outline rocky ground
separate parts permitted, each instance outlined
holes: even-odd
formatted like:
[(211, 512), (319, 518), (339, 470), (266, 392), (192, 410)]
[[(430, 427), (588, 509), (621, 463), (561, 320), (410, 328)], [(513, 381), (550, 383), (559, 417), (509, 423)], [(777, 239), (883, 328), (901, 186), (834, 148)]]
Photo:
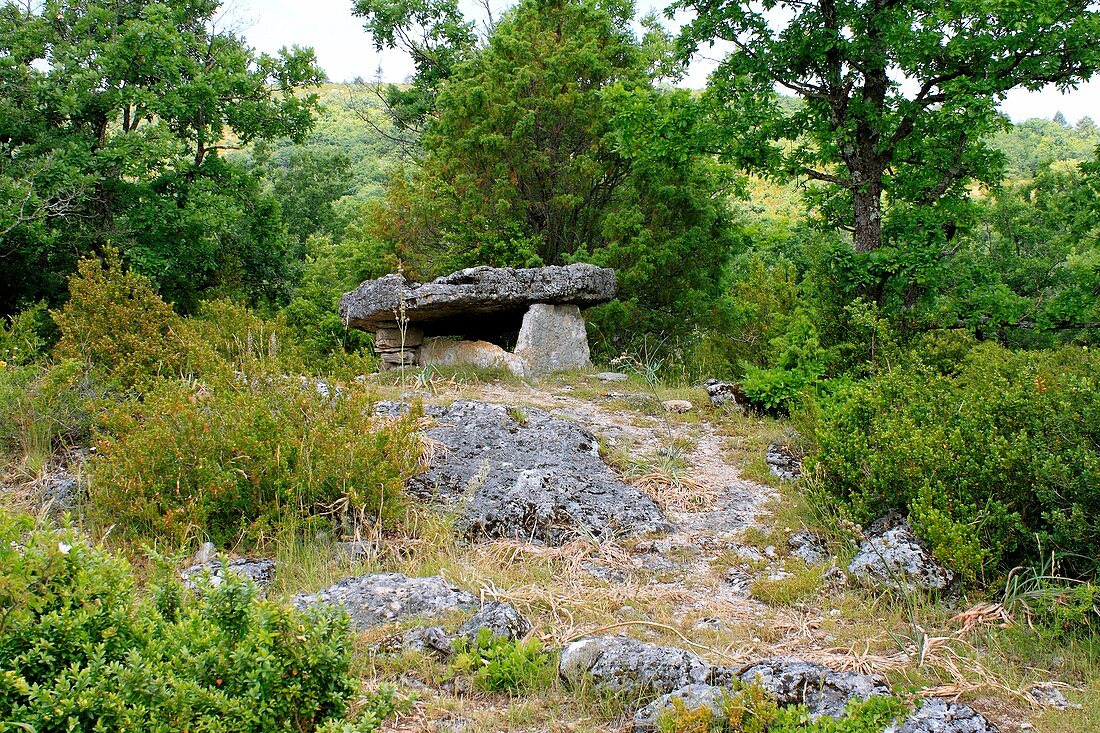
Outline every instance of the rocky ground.
[[(893, 518), (867, 531), (860, 553), (840, 559), (804, 527), (805, 505), (794, 482), (798, 463), (773, 444), (784, 439), (784, 426), (713, 406), (703, 389), (661, 394), (639, 381), (592, 375), (535, 386), (520, 382), (443, 379), (423, 376), (381, 388), (392, 399), (379, 409), (397, 412), (412, 400), (427, 404), (428, 471), (409, 487), (423, 506), (441, 506), (443, 511), (417, 509), (413, 537), (372, 537), (345, 545), (345, 555), (318, 563), (318, 572), (274, 583), (275, 593), (301, 592), (295, 604), (338, 603), (347, 607), (360, 632), (365, 674), (394, 685), (414, 702), (386, 728), (395, 731), (608, 731), (653, 729), (654, 708), (670, 695), (703, 704), (735, 677), (758, 679), (771, 693), (828, 715), (838, 713), (845, 701), (892, 689), (909, 694), (916, 712), (899, 730), (971, 733), (1048, 727), (1066, 701), (1057, 686), (1031, 691), (1037, 680), (998, 668), (983, 647), (983, 619), (952, 619), (969, 605), (952, 595), (950, 575), (928, 562), (904, 525)], [(447, 656), (456, 635), (472, 636), (481, 625), (500, 635), (538, 637), (547, 649), (562, 650), (560, 674), (546, 689), (518, 696), (478, 692), (447, 671)], [(628, 692), (639, 704), (604, 705), (600, 695), (578, 694), (580, 676), (601, 691)], [(931, 601), (918, 587), (940, 590)]]

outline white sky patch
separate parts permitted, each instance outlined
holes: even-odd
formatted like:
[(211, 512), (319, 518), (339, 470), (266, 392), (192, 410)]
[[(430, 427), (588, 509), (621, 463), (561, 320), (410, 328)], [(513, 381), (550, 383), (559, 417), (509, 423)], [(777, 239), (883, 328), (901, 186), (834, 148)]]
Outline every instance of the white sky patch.
[[(226, 14), (253, 47), (262, 52), (275, 53), (281, 48), (296, 45), (314, 48), (320, 64), (334, 83), (356, 79), (373, 80), (380, 74), (382, 81), (399, 83), (407, 80), (413, 72), (412, 62), (405, 54), (395, 51), (375, 52), (370, 38), (362, 27), (362, 20), (351, 15), (352, 0), (234, 0)], [(1014, 122), (1034, 117), (1052, 118), (1059, 110), (1072, 125), (1085, 115), (1100, 123), (1100, 79), (1095, 79), (1064, 95), (1052, 86), (1036, 93), (1018, 89), (1010, 93), (1001, 108)], [(712, 48), (700, 48), (700, 56), (681, 84), (691, 88), (703, 88), (709, 73), (723, 57), (727, 49), (717, 45)], [(640, 14), (653, 10), (662, 13), (664, 3), (639, 1)], [(507, 4), (493, 0), (493, 7), (503, 7)], [(469, 14), (474, 15), (475, 7), (471, 1)]]

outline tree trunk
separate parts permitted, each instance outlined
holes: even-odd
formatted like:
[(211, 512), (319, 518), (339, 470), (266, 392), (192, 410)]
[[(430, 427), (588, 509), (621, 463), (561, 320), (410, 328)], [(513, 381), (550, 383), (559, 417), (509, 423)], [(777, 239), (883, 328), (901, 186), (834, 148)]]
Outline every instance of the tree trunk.
[(853, 191), (853, 205), (854, 215), (853, 226), (855, 251), (860, 252), (868, 252), (878, 248), (882, 243), (881, 202), (882, 188), (881, 182), (876, 179), (871, 182)]

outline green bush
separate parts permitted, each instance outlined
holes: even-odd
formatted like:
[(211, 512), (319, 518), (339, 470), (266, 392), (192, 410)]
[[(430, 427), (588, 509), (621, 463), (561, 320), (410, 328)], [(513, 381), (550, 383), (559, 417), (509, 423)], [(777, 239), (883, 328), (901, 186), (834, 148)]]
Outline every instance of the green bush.
[(1086, 348), (1066, 347), (1056, 351), (1012, 352), (989, 342), (973, 347), (947, 374), (942, 368), (942, 350), (934, 349), (928, 363), (918, 354), (877, 377), (843, 387), (803, 415), (803, 431), (813, 444), (809, 460), (827, 492), (839, 500), (852, 519), (863, 524), (892, 509), (909, 513), (915, 531), (928, 541), (937, 557), (970, 580), (991, 580), (1016, 565), (1039, 564), (1041, 550), (1055, 555), (1060, 566), (1072, 575), (1089, 576), (1100, 568), (1095, 549), (1100, 543), (1100, 356)]
[(350, 671), (351, 642), (346, 615), (320, 609), (304, 613), (257, 597), (250, 582), (231, 576), (218, 587), (207, 587), (198, 595), (183, 591), (172, 581), (152, 598), (138, 596), (129, 564), (88, 544), (71, 531), (31, 530), (28, 520), (0, 513), (0, 606), (5, 609), (0, 639), (0, 721), (28, 726), (38, 733), (103, 730), (175, 733), (182, 731), (234, 732), (309, 731), (344, 716), (347, 700), (357, 689)]
[(55, 328), (45, 304), (41, 302), (6, 319), (0, 319), (0, 367), (7, 365), (26, 365), (43, 357)]
[(89, 406), (103, 391), (80, 362), (66, 360), (48, 367), (33, 366), (0, 366), (0, 454), (16, 459), (25, 459), (33, 470), (41, 468), (56, 451), (83, 441), (89, 437), (93, 419)]
[(461, 636), (455, 643), (456, 656), (453, 662), (453, 669), (458, 673), (470, 675), (476, 687), (486, 691), (527, 691), (549, 686), (555, 675), (556, 667), (550, 654), (543, 651), (538, 639), (512, 640), (494, 635), (487, 629), (481, 629), (473, 643)]
[(106, 524), (115, 524), (124, 535), (163, 538), (179, 544), (199, 533), (222, 546), (244, 536), (255, 540), (271, 527), (322, 514), (342, 521), (346, 530), (399, 516), (404, 481), (417, 470), (420, 449), (413, 430), (413, 417), (391, 420), (372, 416), (371, 396), (357, 386), (341, 387), (338, 395), (323, 396), (311, 384), (273, 376), (214, 387), (165, 381), (140, 402), (121, 403), (102, 415), (97, 455), (90, 464), (92, 518)]
[(152, 282), (138, 273), (125, 270), (117, 251), (108, 249), (104, 260), (91, 258), (80, 261), (78, 273), (69, 280), (70, 299), (61, 310), (52, 314), (62, 335), (53, 354), (57, 357), (79, 359), (97, 372), (108, 377), (121, 389), (140, 393), (152, 388), (160, 377), (176, 378), (193, 374), (198, 364), (209, 364), (212, 358), (201, 345), (187, 338), (183, 320), (154, 292)]

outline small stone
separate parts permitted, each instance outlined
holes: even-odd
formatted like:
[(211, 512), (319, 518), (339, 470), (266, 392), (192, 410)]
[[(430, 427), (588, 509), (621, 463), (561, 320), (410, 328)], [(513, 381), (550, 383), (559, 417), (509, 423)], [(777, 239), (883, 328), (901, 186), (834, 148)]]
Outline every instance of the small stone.
[(821, 665), (790, 657), (761, 661), (741, 673), (740, 678), (745, 684), (758, 684), (782, 705), (805, 705), (812, 716), (817, 717), (825, 715), (838, 717), (842, 715), (847, 704), (853, 700), (864, 700), (874, 695), (887, 695), (891, 692), (882, 679), (849, 672), (837, 672)]
[(426, 651), (445, 656), (451, 654), (454, 637), (448, 634), (440, 626), (412, 628), (402, 635), (401, 645), (404, 650)]
[(872, 535), (862, 542), (859, 551), (848, 567), (849, 574), (863, 582), (895, 588), (930, 590), (939, 590), (947, 587), (954, 577), (953, 573), (938, 564), (904, 520), (896, 525)]
[(995, 725), (987, 721), (980, 713), (961, 703), (948, 702), (938, 697), (927, 701), (897, 728), (891, 727), (885, 733), (995, 733), (999, 730)]
[[(225, 569), (232, 574), (250, 579), (262, 592), (274, 582), (274, 577), (276, 564), (274, 560), (262, 558), (238, 558), (228, 562)], [(210, 586), (218, 587), (225, 579), (221, 560), (215, 558), (192, 566), (182, 571), (181, 576), (185, 587), (196, 589), (200, 578), (208, 575)], [(212, 555), (214, 546), (210, 543), (204, 543), (203, 547), (196, 553), (196, 557)]]
[(321, 604), (343, 607), (349, 614), (353, 627), (360, 629), (411, 616), (430, 616), (454, 609), (474, 608), (478, 605), (474, 596), (451, 585), (438, 576), (422, 577), (409, 577), (399, 572), (365, 575), (343, 579), (334, 585), (313, 594), (300, 594), (293, 599), (294, 606), (300, 609)]
[(813, 565), (825, 563), (830, 557), (822, 539), (813, 533), (807, 532), (798, 532), (788, 538), (788, 544), (792, 555), (800, 558), (807, 563)]
[(714, 408), (733, 408), (741, 412), (746, 401), (746, 397), (739, 383), (727, 383), (712, 378), (702, 384)]
[(693, 408), (692, 402), (680, 399), (663, 401), (662, 403), (666, 411), (674, 413), (685, 413), (691, 411)]
[(664, 711), (674, 707), (673, 701), (677, 701), (684, 710), (693, 711), (703, 707), (710, 708), (716, 721), (724, 719), (723, 703), (730, 692), (722, 687), (704, 684), (691, 684), (683, 687), (662, 696), (653, 702), (636, 711), (633, 723), (634, 731), (656, 732), (660, 730), (658, 723), (661, 715)]
[(802, 478), (802, 468), (801, 463), (790, 451), (786, 446), (772, 443), (768, 446), (765, 457), (771, 473), (780, 479), (793, 481)]
[(1028, 690), (1027, 695), (1034, 701), (1042, 706), (1054, 708), (1060, 710), (1064, 710), (1072, 708), (1080, 708), (1080, 705), (1074, 705), (1070, 703), (1055, 683), (1051, 682), (1037, 683)]
[(600, 372), (591, 376), (603, 382), (623, 382), (628, 380), (628, 375), (617, 372)]
[(530, 622), (519, 613), (511, 604), (495, 601), (491, 601), (483, 606), (479, 611), (459, 628), (458, 634), (472, 641), (476, 640), (481, 630), (486, 628), (493, 636), (513, 640), (523, 638), (532, 628)]

